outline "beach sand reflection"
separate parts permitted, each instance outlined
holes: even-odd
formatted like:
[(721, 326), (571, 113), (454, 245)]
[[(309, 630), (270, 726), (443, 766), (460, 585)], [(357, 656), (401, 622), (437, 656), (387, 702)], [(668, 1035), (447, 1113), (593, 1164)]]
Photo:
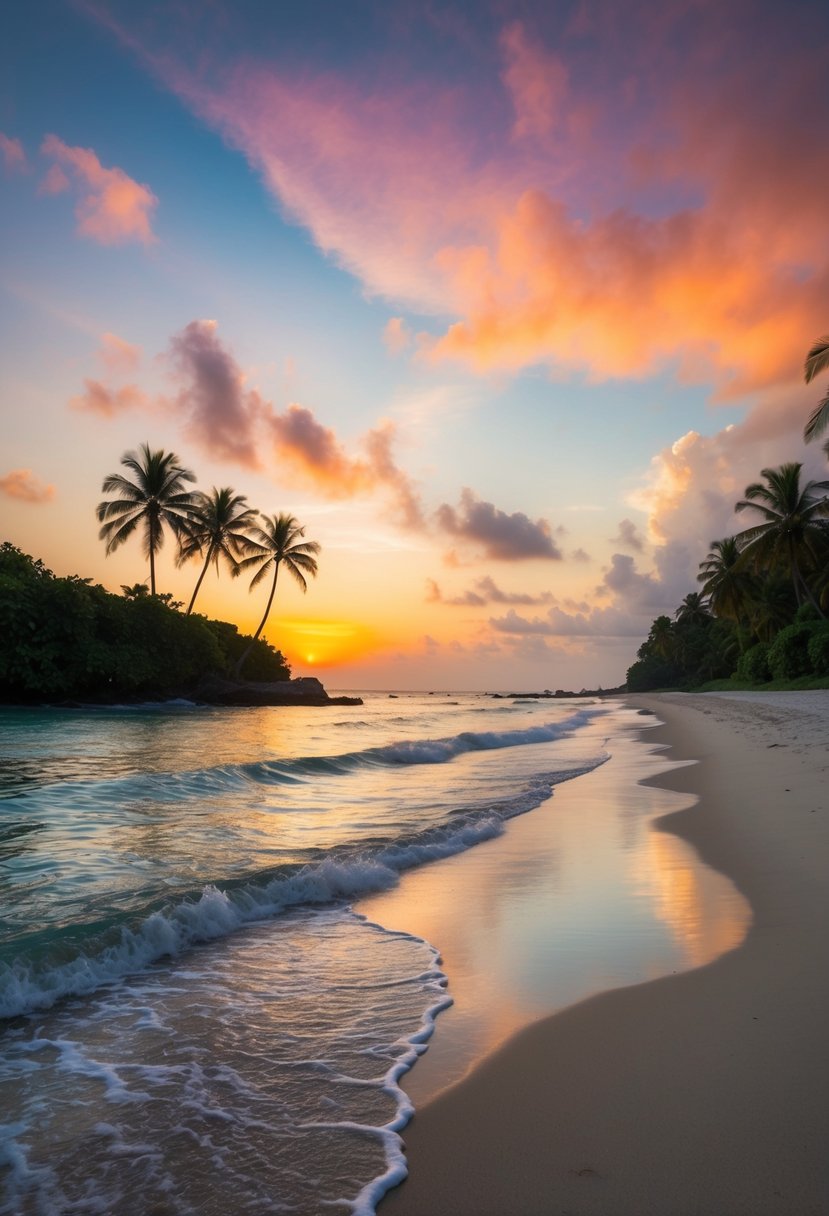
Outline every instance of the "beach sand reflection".
[[(702, 863), (690, 845), (653, 825), (656, 818), (691, 805), (688, 796), (639, 784), (646, 777), (676, 766), (661, 758), (654, 746), (636, 739), (632, 728), (642, 726), (642, 719), (623, 711), (614, 716), (610, 761), (590, 773), (557, 787), (553, 797), (539, 809), (510, 822), (505, 835), (463, 854), (404, 875), (399, 889), (361, 901), (357, 910), (378, 923), (424, 936), (440, 950), (455, 1005), (441, 1016), (427, 1054), (404, 1083), (418, 1107), (462, 1077), (487, 1054), (523, 1026), (598, 992), (700, 966), (741, 943), (750, 922), (749, 906), (730, 881)], [(606, 718), (592, 729), (607, 735)]]

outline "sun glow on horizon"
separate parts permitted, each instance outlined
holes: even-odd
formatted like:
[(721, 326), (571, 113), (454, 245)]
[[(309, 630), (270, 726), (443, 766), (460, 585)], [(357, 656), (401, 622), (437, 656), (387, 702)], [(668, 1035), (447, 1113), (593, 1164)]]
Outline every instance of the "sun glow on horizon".
[(370, 653), (376, 643), (374, 631), (361, 623), (348, 621), (301, 619), (277, 619), (269, 633), (269, 640), (287, 655), (290, 660), (295, 659), (309, 665), (331, 667), (343, 666)]

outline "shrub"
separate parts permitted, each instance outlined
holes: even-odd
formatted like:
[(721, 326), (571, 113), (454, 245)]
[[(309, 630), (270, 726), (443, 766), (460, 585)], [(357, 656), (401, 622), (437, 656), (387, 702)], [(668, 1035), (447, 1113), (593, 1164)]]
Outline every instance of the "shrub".
[(764, 643), (757, 643), (740, 656), (737, 666), (736, 678), (741, 681), (748, 681), (754, 683), (763, 683), (768, 681), (771, 675), (769, 665), (769, 646)]
[(829, 675), (829, 623), (825, 622), (814, 630), (808, 644), (808, 656), (813, 672), (818, 675)]
[(815, 632), (815, 625), (802, 622), (790, 625), (780, 631), (769, 647), (768, 660), (771, 673), (774, 679), (793, 679), (809, 674), (812, 670), (808, 649), (809, 643)]

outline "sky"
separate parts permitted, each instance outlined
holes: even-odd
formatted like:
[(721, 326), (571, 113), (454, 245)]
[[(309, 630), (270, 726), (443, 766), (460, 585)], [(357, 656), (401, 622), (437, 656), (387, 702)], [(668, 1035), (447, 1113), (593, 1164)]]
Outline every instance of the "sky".
[[(823, 390), (803, 383), (804, 354), (829, 327), (829, 11), (824, 4), (754, 0), (503, 0), (390, 2), (246, 0), (33, 0), (6, 13), (0, 60), (0, 412), (0, 534), (60, 574), (88, 577), (114, 591), (149, 577), (138, 539), (107, 556), (95, 516), (103, 479), (142, 443), (176, 453), (202, 489), (231, 487), (264, 514), (290, 512), (321, 547), (318, 575), (305, 592), (283, 579), (264, 635), (287, 655), (295, 675), (318, 675), (329, 688), (531, 690), (619, 686), (656, 614), (671, 613), (691, 590), (710, 543), (747, 525), (732, 507), (762, 468), (802, 460), (808, 477), (826, 476), (821, 444), (803, 446), (802, 427)], [(268, 589), (210, 570), (196, 609), (255, 630)], [(177, 566), (171, 537), (159, 559), (159, 589), (189, 601), (200, 565)]]

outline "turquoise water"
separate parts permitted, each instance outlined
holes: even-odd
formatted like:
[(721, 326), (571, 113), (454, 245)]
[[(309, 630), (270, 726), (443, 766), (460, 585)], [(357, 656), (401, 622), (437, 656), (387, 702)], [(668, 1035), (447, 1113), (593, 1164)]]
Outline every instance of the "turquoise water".
[(541, 805), (555, 784), (593, 768), (607, 757), (586, 725), (606, 710), (599, 704), (542, 701), (521, 705), (487, 696), (369, 695), (356, 707), (219, 710), (189, 706), (82, 711), (0, 711), (0, 1009), (7, 1020), (0, 1083), (4, 1124), (2, 1153), (8, 1212), (372, 1212), (383, 1191), (403, 1174), (399, 1131), (411, 1112), (397, 1080), (425, 1048), (436, 1016), (449, 999), (436, 951), (430, 942), (368, 922), (351, 908), (355, 897), (393, 887), (402, 874), (501, 834), (506, 820)]

